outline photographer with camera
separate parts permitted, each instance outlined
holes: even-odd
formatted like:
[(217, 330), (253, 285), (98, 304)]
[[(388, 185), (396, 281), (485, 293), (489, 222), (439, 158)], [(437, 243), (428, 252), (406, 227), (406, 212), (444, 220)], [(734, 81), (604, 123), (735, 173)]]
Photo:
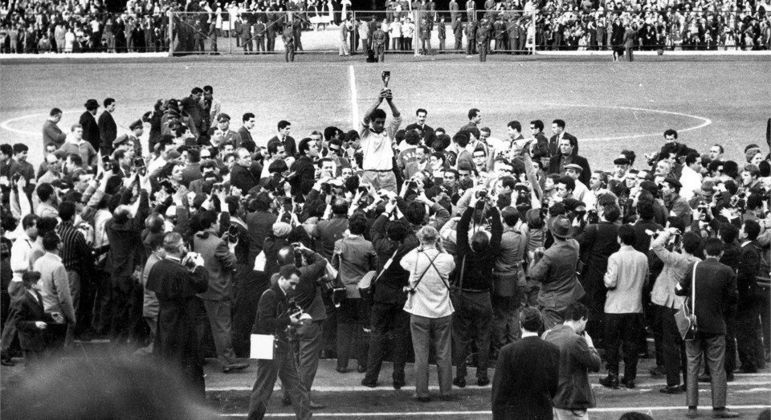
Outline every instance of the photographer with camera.
[[(289, 336), (291, 347), (296, 360), (299, 379), (303, 383), (309, 394), (318, 368), (319, 358), (323, 343), (322, 336), (322, 325), (327, 316), (322, 294), (322, 288), (327, 287), (325, 283), (330, 281), (325, 276), (327, 261), (322, 255), (311, 250), (298, 241), (279, 250), (277, 255), (280, 266), (294, 265), (299, 273), (299, 280), (290, 298), (308, 317), (303, 317), (300, 322)], [(323, 405), (310, 401), (310, 409), (324, 409)], [(284, 393), (284, 402), (287, 406), (291, 402), (286, 387)], [(276, 283), (280, 273), (275, 273), (270, 283)]]
[[(454, 283), (453, 304), (456, 310), (453, 322), (453, 356), (456, 366), (456, 376), (452, 383), (461, 388), (466, 386), (466, 358), (470, 351), (473, 339), (478, 347), (477, 383), (480, 387), (490, 383), (487, 371), (489, 360), (491, 333), (492, 309), (491, 294), (493, 271), (496, 258), (500, 251), (503, 228), (499, 211), (492, 203), (486, 191), (478, 191), (471, 200), (471, 206), (465, 210), (457, 226), (457, 264), (460, 268)], [(476, 225), (486, 223), (488, 218), (491, 225), (490, 233)], [(474, 222), (473, 232), (470, 239), (469, 236), (472, 218)]]
[(291, 326), (298, 327), (301, 323), (303, 310), (290, 302), (289, 295), (299, 286), (301, 273), (293, 263), (281, 266), (276, 283), (263, 293), (259, 302), (253, 329), (253, 334), (271, 334), (274, 338), (273, 359), (258, 359), (256, 379), (251, 393), (248, 411), (248, 419), (252, 420), (263, 419), (267, 410), (266, 406), (272, 394), (277, 377), (281, 379), (282, 383), (290, 397), (297, 419), (305, 420), (311, 418), (308, 389), (300, 378), (294, 354), (290, 346), (287, 330)]
[(206, 291), (208, 287), (208, 273), (204, 265), (204, 261), (200, 254), (189, 253), (181, 235), (175, 232), (165, 234), (163, 241), (164, 258), (153, 266), (149, 273), (146, 287), (155, 293), (159, 303), (158, 326), (154, 353), (167, 361), (179, 371), (192, 391), (203, 400), (205, 393), (205, 387), (202, 360), (200, 356), (200, 339), (197, 329), (196, 319), (201, 312), (205, 311), (202, 301), (198, 294)]

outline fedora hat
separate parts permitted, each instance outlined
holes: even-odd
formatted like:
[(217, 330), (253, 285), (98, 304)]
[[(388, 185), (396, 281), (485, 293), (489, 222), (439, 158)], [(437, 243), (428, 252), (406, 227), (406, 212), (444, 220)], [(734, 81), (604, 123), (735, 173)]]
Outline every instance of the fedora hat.
[(549, 229), (553, 236), (562, 239), (567, 239), (572, 237), (573, 233), (573, 229), (571, 221), (567, 217), (561, 216), (555, 216), (552, 220), (549, 226)]

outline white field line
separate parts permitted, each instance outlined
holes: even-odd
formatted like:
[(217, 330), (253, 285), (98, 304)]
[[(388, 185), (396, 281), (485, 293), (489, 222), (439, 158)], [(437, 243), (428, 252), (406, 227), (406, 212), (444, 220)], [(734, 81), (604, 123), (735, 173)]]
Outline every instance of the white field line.
[[(340, 412), (332, 413), (314, 412), (312, 417), (416, 417), (458, 415), (473, 415), (478, 416), (491, 414), (490, 410), (478, 410), (476, 411), (426, 411), (404, 412)], [(640, 412), (669, 411), (685, 411), (688, 407), (676, 406), (655, 406), (653, 407), (606, 407), (589, 409), (589, 413), (610, 413), (635, 411)], [(732, 410), (759, 410), (771, 407), (767, 405), (733, 405), (726, 407)], [(265, 417), (275, 418), (294, 417), (295, 413), (268, 413)], [(232, 413), (230, 414), (220, 414), (221, 417), (246, 417), (248, 413)], [(711, 407), (701, 406), (701, 414), (706, 415), (711, 411)]]

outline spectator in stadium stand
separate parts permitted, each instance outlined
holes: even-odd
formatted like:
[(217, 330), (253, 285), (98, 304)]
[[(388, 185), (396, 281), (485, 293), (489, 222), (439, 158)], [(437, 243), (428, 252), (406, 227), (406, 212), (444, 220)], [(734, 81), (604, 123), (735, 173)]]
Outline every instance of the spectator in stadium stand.
[(565, 318), (565, 312), (569, 306), (583, 297), (585, 293), (576, 276), (576, 267), (578, 262), (580, 245), (576, 240), (572, 239), (573, 233), (571, 222), (567, 217), (556, 216), (549, 223), (549, 230), (555, 242), (545, 251), (535, 249), (535, 257), (528, 271), (528, 275), (533, 281), (541, 283), (537, 301), (543, 317), (545, 328), (550, 328), (562, 322)]
[(164, 236), (163, 245), (165, 256), (153, 266), (148, 275), (147, 287), (156, 294), (159, 304), (159, 316), (156, 342), (154, 353), (178, 370), (184, 381), (187, 388), (198, 398), (203, 399), (205, 394), (205, 382), (202, 361), (200, 357), (200, 341), (196, 332), (197, 314), (203, 307), (200, 298), (195, 294), (205, 292), (208, 286), (208, 274), (204, 266), (203, 258), (198, 254), (189, 254), (181, 235), (175, 232), (169, 232)]
[(94, 99), (88, 99), (85, 104), (86, 111), (80, 116), (79, 123), (82, 127), (82, 138), (92, 146), (95, 151), (99, 150), (101, 141), (99, 127), (96, 118), (96, 114), (100, 104)]
[[(370, 184), (377, 190), (384, 189), (395, 192), (397, 188), (396, 176), (393, 172), (393, 152), (391, 145), (395, 134), (402, 122), (401, 115), (393, 101), (393, 96), (390, 89), (384, 88), (380, 92), (375, 102), (365, 113), (362, 121), (360, 146), (363, 153), (362, 166), (363, 172), (361, 176), (362, 182)], [(385, 99), (391, 109), (392, 120), (386, 128), (386, 112), (378, 108)]]
[(726, 330), (724, 314), (728, 307), (735, 304), (737, 299), (736, 273), (729, 267), (719, 262), (723, 252), (723, 244), (718, 238), (709, 238), (704, 241), (705, 260), (691, 266), (675, 287), (675, 293), (680, 296), (692, 296), (695, 292), (695, 302), (690, 303), (699, 323), (696, 337), (686, 339), (686, 353), (688, 361), (687, 401), (688, 409), (687, 417), (694, 418), (698, 416), (698, 380), (699, 368), (703, 358), (710, 367), (711, 375), (712, 404), (713, 408), (712, 417), (717, 418), (735, 418), (740, 414), (730, 411), (726, 407), (727, 382), (723, 365), (725, 357), (725, 336)]
[(557, 346), (560, 352), (559, 363), (559, 379), (557, 392), (553, 400), (555, 418), (559, 420), (578, 419), (588, 419), (588, 409), (596, 406), (595, 396), (591, 389), (588, 378), (588, 371), (599, 371), (601, 364), (601, 359), (590, 335), (584, 331), (589, 315), (588, 309), (580, 303), (573, 303), (566, 308), (564, 322), (546, 331), (542, 336), (544, 340)]
[(284, 146), (287, 156), (294, 156), (298, 154), (297, 145), (295, 139), (290, 135), (292, 127), (290, 121), (282, 120), (278, 122), (277, 126), (278, 134), (268, 140), (268, 148), (273, 143), (278, 143)]
[(52, 108), (49, 114), (49, 118), (45, 122), (43, 126), (43, 142), (44, 148), (50, 144), (54, 144), (58, 148), (63, 144), (67, 136), (57, 125), (61, 120), (63, 112), (58, 108)]
[(519, 317), (521, 339), (503, 347), (498, 358), (492, 389), (492, 411), (494, 420), (513, 420), (522, 418), (543, 419), (551, 419), (553, 415), (552, 399), (556, 396), (559, 383), (560, 351), (556, 345), (541, 339), (537, 334), (543, 327), (541, 315), (537, 308), (525, 307)]
[(113, 114), (116, 108), (116, 102), (114, 98), (106, 98), (103, 103), (104, 109), (98, 120), (98, 125), (101, 143), (99, 149), (101, 156), (112, 156), (113, 143), (117, 136), (117, 126), (114, 119)]

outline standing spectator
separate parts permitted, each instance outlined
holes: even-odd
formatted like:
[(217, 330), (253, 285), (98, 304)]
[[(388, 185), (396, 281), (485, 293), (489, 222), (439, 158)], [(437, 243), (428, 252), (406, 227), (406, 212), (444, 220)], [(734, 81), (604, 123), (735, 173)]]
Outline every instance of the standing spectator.
[(52, 108), (49, 114), (49, 118), (45, 122), (43, 126), (43, 142), (44, 148), (53, 143), (57, 148), (61, 146), (66, 139), (67, 135), (61, 131), (57, 124), (61, 121), (63, 112), (58, 108)]
[(429, 373), (428, 369), (430, 348), (433, 348), (436, 358), (441, 397), (446, 398), (450, 397), (452, 376), (451, 340), (453, 305), (450, 298), (449, 277), (455, 268), (453, 257), (442, 250), (438, 231), (433, 227), (425, 226), (415, 234), (420, 242), (420, 246), (406, 254), (400, 261), (400, 265), (409, 272), (409, 284), (406, 288), (408, 296), (404, 309), (410, 314), (410, 327), (415, 358), (416, 395), (418, 400), (422, 402), (430, 401), (428, 385)]
[(292, 127), (290, 121), (282, 120), (278, 122), (277, 126), (278, 134), (268, 140), (267, 144), (269, 148), (272, 143), (277, 143), (283, 145), (287, 156), (295, 157), (298, 151), (295, 139), (290, 135)]
[(637, 32), (634, 28), (635, 25), (631, 23), (627, 23), (625, 29), (623, 37), (623, 44), (626, 56), (629, 62), (633, 62), (633, 52), (635, 45), (635, 41), (637, 37)]
[(290, 325), (296, 327), (300, 324), (301, 311), (295, 313), (295, 308), (290, 305), (287, 295), (296, 288), (300, 280), (300, 272), (293, 264), (282, 266), (279, 272), (279, 277), (274, 285), (263, 293), (259, 301), (253, 332), (257, 334), (270, 334), (275, 336), (274, 356), (272, 360), (258, 359), (257, 364), (257, 375), (249, 401), (248, 418), (252, 420), (260, 420), (264, 418), (266, 410), (266, 404), (270, 399), (277, 377), (281, 379), (282, 385), (287, 388), (297, 419), (306, 420), (311, 418), (308, 390), (299, 377), (295, 358), (288, 341), (287, 329)]
[(553, 419), (552, 400), (557, 393), (559, 382), (560, 350), (556, 345), (541, 339), (537, 333), (544, 327), (540, 313), (536, 308), (528, 307), (523, 309), (519, 317), (521, 333), (521, 339), (504, 347), (499, 355), (492, 388), (492, 411), (494, 420), (539, 419)]
[(254, 127), (256, 123), (256, 118), (254, 114), (250, 112), (248, 112), (242, 115), (242, 125), (239, 129), (237, 133), (240, 138), (240, 143), (233, 146), (238, 147), (245, 147), (250, 153), (254, 152), (256, 148), (256, 144), (252, 138), (251, 131)]
[[(375, 103), (365, 112), (360, 133), (360, 143), (363, 156), (361, 181), (372, 185), (376, 190), (385, 189), (393, 192), (397, 191), (396, 177), (393, 171), (393, 151), (391, 144), (396, 133), (402, 121), (400, 113), (393, 102), (393, 96), (390, 89), (382, 89)], [(392, 121), (386, 129), (386, 112), (378, 108), (385, 98), (392, 112)]]
[(374, 51), (378, 62), (384, 62), (385, 52), (387, 40), (387, 35), (379, 25), (372, 35), (372, 48)]
[(285, 61), (287, 62), (294, 61), (296, 46), (296, 40), (295, 33), (291, 25), (286, 25), (283, 30), (282, 35), (282, 40), (284, 44), (285, 54)]
[[(85, 302), (93, 302), (89, 297), (93, 292), (91, 285), (91, 271), (94, 263), (91, 248), (87, 243), (83, 235), (74, 224), (76, 211), (76, 204), (71, 201), (64, 201), (59, 206), (59, 215), (61, 222), (57, 227), (57, 232), (62, 240), (61, 247), (61, 254), (62, 262), (66, 268), (70, 291), (79, 326), (83, 329), (90, 326), (92, 306), (86, 305), (81, 311), (80, 306), (81, 296)], [(71, 327), (67, 333), (67, 345), (72, 342), (75, 332)]]
[(362, 373), (366, 371), (366, 363), (367, 353), (363, 333), (367, 319), (367, 308), (359, 293), (358, 282), (366, 273), (377, 269), (376, 255), (372, 243), (364, 238), (367, 227), (367, 218), (359, 213), (350, 218), (349, 225), (350, 234), (336, 242), (332, 263), (339, 271), (342, 284), (346, 290), (346, 296), (342, 301), (338, 309), (337, 330), (337, 371), (344, 374), (347, 370), (348, 362), (352, 349), (358, 361), (358, 371)]
[(218, 359), (221, 364), (222, 371), (226, 373), (248, 367), (248, 363), (237, 361), (232, 344), (231, 317), (233, 297), (232, 275), (236, 265), (236, 258), (234, 254), (235, 244), (221, 239), (216, 235), (220, 230), (217, 221), (217, 214), (212, 211), (204, 211), (200, 216), (198, 221), (200, 230), (194, 236), (192, 242), (193, 249), (200, 254), (204, 262), (204, 267), (208, 273), (208, 289), (197, 296), (202, 300), (209, 321)]
[(80, 116), (79, 124), (82, 128), (82, 135), (83, 139), (92, 146), (94, 150), (99, 150), (101, 142), (100, 131), (96, 118), (96, 114), (99, 107), (98, 102), (94, 99), (88, 99), (85, 104), (86, 111)]
[(24, 355), (24, 360), (27, 367), (33, 366), (44, 357), (47, 345), (46, 331), (49, 325), (57, 324), (51, 313), (45, 313), (43, 299), (39, 291), (38, 281), (42, 278), (40, 272), (28, 271), (22, 275), (22, 295), (12, 302), (8, 320), (18, 331), (19, 343)]
[[(147, 180), (139, 183), (144, 185), (141, 190), (136, 213), (132, 217), (132, 210), (126, 205), (119, 205), (113, 212), (113, 218), (106, 222), (105, 229), (110, 246), (107, 265), (110, 267), (112, 292), (110, 302), (112, 313), (110, 336), (112, 343), (123, 343), (128, 340), (136, 319), (133, 310), (136, 296), (135, 289), (141, 278), (141, 272), (146, 259), (144, 247), (142, 243), (141, 234), (145, 219), (149, 213)], [(132, 190), (128, 190), (123, 196), (129, 196)]]
[(106, 98), (103, 103), (104, 105), (104, 110), (100, 116), (98, 121), (98, 125), (101, 141), (99, 151), (102, 156), (111, 156), (113, 149), (113, 143), (117, 136), (117, 126), (112, 114), (115, 112), (116, 106), (116, 101), (112, 98)]
[[(651, 244), (651, 250), (663, 262), (663, 267), (651, 291), (651, 302), (655, 305), (656, 317), (655, 321), (661, 330), (660, 346), (663, 350), (664, 367), (667, 378), (667, 387), (660, 389), (662, 393), (674, 394), (683, 392), (686, 387), (681, 387), (680, 374), (682, 368), (684, 373), (683, 378), (687, 383), (687, 377), (684, 370), (686, 366), (684, 344), (675, 322), (675, 314), (682, 306), (682, 299), (674, 294), (675, 286), (685, 275), (690, 265), (701, 260), (694, 255), (701, 244), (700, 236), (691, 232), (687, 233), (680, 238), (675, 233), (676, 228), (670, 228), (659, 232), (655, 240)], [(674, 243), (670, 244), (670, 239), (674, 237)]]
[(577, 140), (573, 137), (566, 137), (559, 140), (559, 149), (558, 153), (553, 152), (549, 162), (548, 173), (553, 174), (564, 174), (568, 165), (574, 164), (583, 168), (578, 178), (585, 186), (590, 185), (591, 173), (590, 167), (587, 159), (578, 154), (578, 147)]
[(525, 274), (522, 266), (527, 245), (527, 237), (518, 229), (520, 220), (518, 211), (512, 207), (505, 207), (500, 214), (503, 222), (503, 232), (501, 242), (501, 249), (495, 260), (495, 264), (493, 273), (492, 306), (493, 310), (492, 329), (492, 349), (494, 357), (502, 347), (518, 339), (520, 330), (518, 317), (524, 291), (525, 279)]
[(625, 370), (621, 383), (631, 389), (635, 387), (639, 337), (644, 333), (642, 297), (643, 289), (648, 277), (648, 260), (646, 255), (634, 249), (636, 238), (634, 228), (629, 225), (622, 225), (618, 230), (618, 241), (620, 249), (608, 257), (607, 268), (604, 277), (604, 283), (608, 290), (604, 306), (605, 320), (605, 339), (608, 376), (599, 380), (606, 387), (617, 388), (619, 383), (618, 375), (619, 344), (623, 349)]
[[(590, 309), (590, 320), (586, 330), (596, 337), (602, 337), (604, 330), (602, 316), (606, 298), (607, 290), (603, 282), (608, 264), (608, 257), (619, 249), (618, 236), (618, 227), (616, 223), (620, 216), (620, 209), (614, 203), (598, 209), (599, 223), (588, 225), (582, 233), (576, 238), (580, 244), (581, 258), (584, 264), (584, 268), (580, 280), (585, 293), (584, 301)], [(597, 342), (602, 343), (603, 339)]]
[(291, 188), (292, 195), (297, 197), (307, 195), (311, 190), (315, 182), (315, 169), (314, 162), (319, 156), (319, 150), (316, 142), (309, 138), (305, 138), (300, 141), (299, 148), (299, 154), (297, 158), (290, 169), (293, 174), (289, 179), (292, 189)]
[(402, 24), (398, 18), (392, 21), (389, 26), (389, 35), (392, 44), (391, 49), (394, 51), (398, 51), (402, 49)]
[(705, 260), (694, 264), (676, 286), (675, 291), (678, 296), (695, 296), (695, 301), (691, 300), (689, 306), (695, 313), (698, 323), (698, 331), (693, 338), (686, 339), (686, 351), (688, 362), (687, 400), (688, 410), (687, 417), (692, 418), (697, 417), (698, 395), (698, 379), (699, 369), (703, 357), (710, 368), (713, 414), (713, 418), (738, 418), (738, 413), (727, 410), (726, 405), (727, 384), (725, 371), (723, 367), (725, 356), (725, 339), (726, 329), (724, 314), (728, 307), (737, 301), (737, 293), (736, 274), (731, 268), (719, 262), (723, 252), (723, 244), (718, 238), (708, 238), (704, 243)]
[[(560, 154), (570, 154), (561, 150), (561, 140), (566, 139), (570, 140), (570, 145), (572, 145), (574, 150), (570, 150), (570, 152), (578, 153), (578, 145), (576, 137), (565, 131), (566, 124), (564, 120), (560, 119), (555, 119), (552, 123), (552, 131), (553, 135), (549, 140), (549, 155), (553, 157)], [(582, 179), (583, 184), (588, 184), (589, 178), (591, 173), (587, 167), (582, 174), (586, 176), (586, 180)], [(557, 171), (552, 173), (558, 173)]]
[(203, 367), (199, 352), (200, 343), (196, 329), (196, 317), (201, 305), (200, 300), (195, 294), (204, 292), (207, 288), (207, 272), (204, 266), (204, 262), (200, 255), (189, 255), (180, 234), (175, 232), (165, 234), (163, 241), (164, 258), (153, 266), (148, 275), (147, 287), (156, 294), (159, 304), (157, 335), (154, 348), (155, 354), (164, 359), (180, 373), (190, 391), (203, 400), (205, 390)]
[(41, 276), (39, 283), (45, 312), (55, 318), (57, 325), (49, 330), (49, 335), (51, 350), (58, 351), (64, 346), (67, 328), (76, 324), (76, 316), (70, 292), (66, 269), (59, 255), (60, 239), (56, 232), (50, 231), (43, 238), (42, 243), (45, 254), (36, 260), (33, 266), (33, 271), (39, 272)]
[(736, 318), (736, 336), (739, 358), (741, 363), (740, 370), (745, 373), (754, 373), (765, 364), (762, 345), (759, 338), (758, 332), (761, 328), (760, 323), (760, 297), (762, 292), (758, 286), (756, 278), (760, 275), (761, 259), (761, 248), (757, 240), (760, 230), (760, 225), (754, 220), (745, 220), (740, 233), (740, 238), (743, 242), (741, 246), (741, 256), (737, 277), (738, 299)]
[(370, 39), (370, 28), (369, 24), (366, 20), (362, 19), (358, 27), (358, 33), (364, 55), (365, 53), (366, 55), (370, 48), (369, 37)]
[(601, 366), (601, 359), (589, 334), (585, 332), (585, 327), (588, 320), (589, 312), (585, 306), (579, 303), (572, 303), (565, 311), (565, 322), (543, 333), (543, 340), (555, 344), (560, 350), (559, 367), (559, 383), (557, 393), (553, 400), (555, 417), (559, 420), (576, 419), (589, 419), (587, 409), (594, 407), (596, 403), (588, 378), (588, 371), (598, 371)]
[(579, 245), (576, 240), (572, 239), (573, 231), (570, 220), (563, 216), (556, 216), (549, 224), (549, 230), (555, 242), (544, 252), (536, 250), (534, 261), (529, 269), (528, 275), (533, 281), (541, 283), (537, 301), (544, 320), (544, 326), (548, 329), (562, 322), (565, 318), (565, 312), (571, 304), (575, 303), (584, 296), (584, 291), (576, 276), (576, 267), (579, 255)]
[[(492, 286), (492, 277), (496, 255), (499, 255), (503, 228), (497, 207), (487, 207), (485, 201), (480, 200), (477, 192), (471, 199), (470, 205), (463, 214), (457, 226), (456, 254), (460, 267), (457, 277), (457, 293), (454, 304), (456, 310), (453, 321), (453, 355), (456, 366), (456, 376), (452, 383), (461, 388), (466, 386), (466, 357), (471, 352), (472, 339), (478, 348), (477, 377), (477, 386), (484, 386), (490, 383), (487, 371), (489, 360), (492, 308), (490, 291)], [(475, 217), (490, 217), (491, 229), (490, 235), (481, 230), (476, 230), (469, 241), (469, 232), (471, 220)]]
[(163, 249), (163, 218), (159, 215), (150, 215), (145, 222), (147, 229), (147, 235), (144, 240), (144, 244), (148, 251), (149, 255), (142, 272), (141, 282), (143, 289), (143, 308), (142, 315), (149, 330), (149, 344), (144, 348), (137, 351), (148, 355), (153, 353), (157, 332), (159, 309), (159, 302), (155, 292), (149, 289), (147, 284), (150, 272), (155, 265), (165, 257), (165, 252)]
[(452, 23), (452, 29), (455, 41), (454, 48), (456, 50), (462, 50), (462, 42), (463, 32), (464, 28), (460, 17), (456, 17), (458, 18), (453, 18)]
[(255, 186), (259, 184), (260, 174), (262, 172), (262, 168), (258, 162), (252, 160), (251, 155), (246, 148), (241, 147), (236, 150), (237, 158), (230, 175), (230, 182), (232, 186), (241, 190), (242, 194), (246, 194)]
[(350, 50), (348, 37), (351, 36), (352, 37), (351, 31), (352, 25), (348, 17), (346, 16), (344, 22), (343, 20), (340, 26), (340, 34), (339, 43), (340, 41), (339, 50), (339, 56), (346, 56), (350, 55)]

